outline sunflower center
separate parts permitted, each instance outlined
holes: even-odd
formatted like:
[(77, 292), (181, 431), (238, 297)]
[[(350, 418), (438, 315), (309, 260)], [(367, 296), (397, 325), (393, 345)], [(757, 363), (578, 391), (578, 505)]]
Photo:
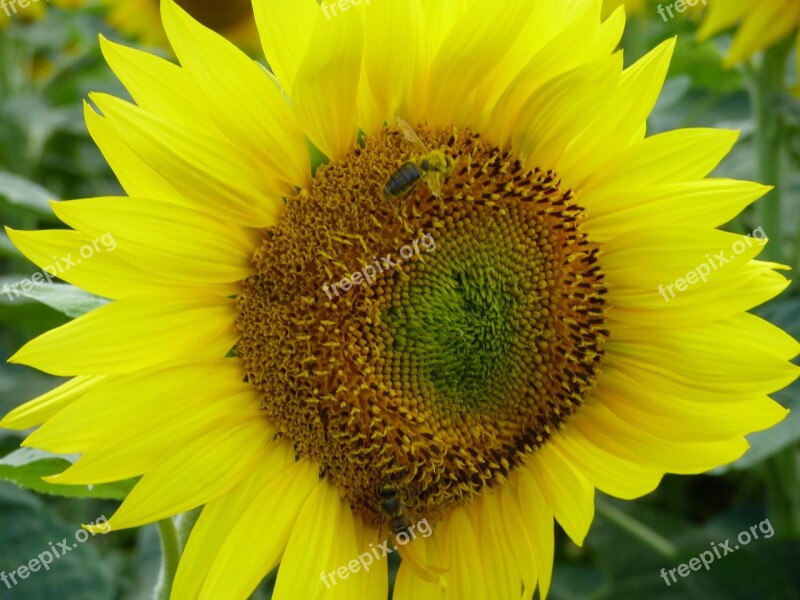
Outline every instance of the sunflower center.
[(596, 247), (582, 231), (583, 212), (553, 172), (525, 168), (513, 156), (463, 129), (433, 130), (421, 125), (416, 131), (426, 151), (412, 144), (399, 128), (386, 127), (343, 160), (319, 168), (311, 188), (289, 199), (282, 222), (267, 231), (253, 259), (258, 273), (246, 281), (239, 302), (238, 326), (242, 335), (237, 350), (246, 367), (248, 379), (261, 393), (263, 410), (300, 454), (314, 460), (367, 522), (394, 527), (408, 519), (437, 519), (442, 512), (497, 484), (541, 445), (578, 409), (594, 382), (608, 332), (604, 328), (605, 290)]
[(222, 4), (217, 0), (176, 0), (178, 4), (200, 23), (217, 32), (221, 32), (253, 19), (251, 0), (229, 0)]

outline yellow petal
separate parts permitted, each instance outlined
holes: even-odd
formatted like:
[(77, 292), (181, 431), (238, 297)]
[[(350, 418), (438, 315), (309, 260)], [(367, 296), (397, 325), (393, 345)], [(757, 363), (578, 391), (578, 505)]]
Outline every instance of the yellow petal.
[[(669, 322), (676, 327), (689, 327), (731, 317), (753, 308), (780, 294), (791, 282), (773, 270), (781, 265), (751, 261), (736, 272), (721, 270), (716, 271), (713, 285), (693, 285), (690, 293), (668, 288), (675, 283), (664, 280), (664, 292), (657, 289), (609, 288), (609, 298), (614, 307), (611, 313), (615, 321), (648, 326), (655, 322)], [(674, 297), (670, 297), (670, 292), (674, 292)]]
[(535, 92), (520, 110), (515, 130), (512, 136), (512, 145), (519, 150), (531, 165), (558, 165), (570, 142), (590, 124), (595, 98), (609, 93), (617, 84), (622, 65), (622, 56), (618, 54), (578, 67), (550, 81)]
[(572, 138), (568, 149), (558, 165), (559, 172), (571, 186), (577, 186), (595, 172), (611, 156), (624, 150), (644, 129), (646, 120), (661, 92), (675, 45), (675, 37), (662, 43), (622, 73), (619, 85), (600, 97), (600, 101), (594, 98), (593, 110), (587, 112), (592, 116), (591, 124)]
[(755, 396), (739, 392), (732, 396), (724, 392), (695, 391), (694, 385), (671, 381), (671, 385), (658, 385), (667, 381), (667, 376), (656, 380), (648, 374), (636, 370), (634, 374), (642, 379), (638, 380), (609, 364), (604, 370), (594, 394), (597, 400), (619, 417), (633, 426), (656, 435), (669, 436), (676, 441), (688, 441), (692, 442), (725, 439), (768, 428), (784, 417), (787, 411), (766, 395)]
[(104, 380), (105, 376), (85, 376), (75, 377), (50, 391), (16, 408), (7, 414), (0, 422), (0, 427), (10, 429), (21, 430), (30, 428), (41, 424), (80, 398), (88, 391)]
[(510, 548), (517, 542), (506, 537), (500, 495), (495, 493), (487, 493), (466, 507), (469, 520), (473, 525), (476, 538), (479, 542), (480, 556), (487, 587), (495, 597), (514, 599), (520, 596), (519, 590), (522, 579), (518, 573), (514, 555)]
[[(212, 535), (219, 538), (225, 536), (207, 574), (200, 598), (211, 600), (227, 597), (243, 598), (248, 597), (261, 581), (280, 561), (301, 510), (318, 481), (317, 467), (309, 461), (301, 460), (276, 473), (268, 480), (263, 480), (260, 489), (254, 490), (252, 497), (246, 505), (242, 506), (230, 527)], [(308, 573), (304, 578), (318, 578), (317, 573)], [(247, 548), (258, 548), (258, 552), (247, 552)], [(201, 552), (208, 552), (210, 548), (204, 548)]]
[(314, 44), (306, 53), (299, 67), (291, 95), (296, 114), (309, 139), (331, 160), (339, 160), (355, 145), (357, 129), (357, 97), (362, 66), (362, 49), (363, 39), (361, 16), (356, 13), (346, 12), (334, 19), (327, 19), (320, 13), (317, 17), (312, 36)]
[(193, 85), (185, 70), (169, 61), (144, 51), (131, 48), (110, 41), (100, 35), (100, 46), (107, 63), (131, 95), (136, 104), (148, 112), (157, 113), (165, 120), (190, 129), (198, 128), (209, 129), (220, 136), (225, 135), (208, 116), (197, 88)]
[(246, 425), (236, 424), (230, 428), (222, 424), (215, 431), (190, 441), (163, 458), (161, 462), (145, 474), (132, 490), (108, 523), (112, 530), (134, 527), (157, 521), (194, 508), (222, 495), (250, 475), (268, 451), (268, 442), (273, 433), (260, 414), (256, 414)]
[[(557, 10), (562, 14), (560, 22), (555, 23), (553, 29), (555, 36), (529, 60), (505, 89), (493, 108), (485, 133), (496, 145), (505, 145), (511, 136), (520, 126), (527, 127), (529, 122), (521, 119), (520, 112), (528, 101), (536, 96), (540, 89), (580, 66), (593, 63), (603, 64), (618, 42), (623, 21), (616, 22), (615, 29), (609, 36), (605, 25), (598, 29), (597, 2), (567, 8), (563, 2), (559, 2)], [(572, 88), (576, 95), (580, 94), (579, 88)], [(539, 115), (532, 114), (530, 118), (538, 119)]]
[(418, 92), (414, 85), (419, 83), (420, 73), (424, 68), (424, 51), (422, 38), (423, 24), (423, 12), (419, 0), (378, 0), (365, 14), (364, 60), (366, 77), (379, 114), (387, 121), (391, 123), (395, 114), (408, 115), (409, 105), (413, 103)]
[(308, 187), (311, 175), (309, 154), (302, 132), (288, 102), (262, 68), (222, 36), (199, 24), (172, 0), (164, 0), (161, 5), (164, 26), (174, 50), (186, 72), (200, 90), (207, 113), (236, 146), (270, 177), (281, 181), (283, 189), (291, 193), (294, 187)]
[(719, 32), (731, 26), (741, 19), (752, 5), (752, 0), (728, 0), (725, 2), (713, 2), (708, 7), (702, 25), (697, 34), (699, 40), (705, 40)]
[[(505, 57), (488, 72), (483, 74), (483, 80), (475, 91), (472, 113), (469, 123), (473, 129), (479, 131), (484, 128), (500, 96), (508, 89), (512, 82), (532, 59), (544, 48), (551, 44), (553, 39), (569, 21), (571, 11), (566, 9), (565, 3), (547, 1), (533, 3), (528, 6), (529, 15), (520, 34), (510, 45)], [(612, 46), (616, 45), (616, 40)]]
[(739, 135), (738, 131), (707, 128), (685, 128), (657, 134), (633, 144), (620, 153), (612, 157), (594, 173), (588, 177), (585, 183), (578, 187), (582, 204), (590, 206), (598, 203), (598, 209), (602, 209), (601, 203), (615, 196), (618, 192), (634, 186), (638, 188), (660, 184), (672, 184), (697, 180), (706, 177), (731, 150)]
[[(394, 585), (393, 600), (415, 600), (422, 598), (429, 600), (446, 600), (447, 588), (437, 583), (433, 583), (419, 576), (416, 569), (404, 559), (400, 565)], [(442, 555), (438, 535), (426, 539), (420, 538), (414, 542), (415, 550), (420, 554), (420, 560), (426, 563), (442, 565), (445, 559)]]
[(177, 189), (168, 179), (166, 173), (159, 172), (159, 167), (145, 156), (141, 156), (126, 141), (124, 134), (108, 119), (95, 112), (88, 102), (84, 102), (84, 118), (90, 135), (126, 193), (133, 197), (156, 198), (190, 206), (194, 206), (194, 198), (187, 196)]
[[(544, 492), (533, 474), (522, 466), (515, 479), (517, 492), (515, 500), (522, 521), (518, 523), (511, 522), (507, 525), (516, 525), (518, 529), (511, 529), (511, 531), (526, 531), (532, 548), (539, 585), (539, 594), (544, 599), (547, 595), (551, 584), (554, 555), (554, 528), (553, 515), (546, 502)], [(527, 565), (520, 565), (520, 569), (524, 569)]]
[(750, 204), (768, 192), (770, 188), (757, 183), (726, 179), (704, 179), (689, 183), (669, 183), (644, 187), (634, 183), (609, 185), (601, 189), (597, 188), (580, 200), (587, 206), (587, 226), (592, 232), (593, 239), (600, 241), (609, 239), (629, 230), (670, 226), (679, 227), (685, 226), (714, 228), (728, 222)]
[(624, 499), (633, 499), (649, 493), (657, 487), (663, 474), (644, 468), (636, 459), (626, 460), (594, 444), (583, 434), (583, 429), (591, 428), (591, 425), (574, 418), (555, 436), (548, 442), (559, 455), (566, 460), (576, 471), (580, 472), (598, 489), (610, 495)]
[(161, 362), (189, 357), (222, 357), (232, 348), (238, 336), (233, 327), (236, 311), (234, 302), (209, 294), (194, 292), (190, 294), (149, 293), (129, 297), (101, 307), (32, 340), (10, 358), (10, 362), (28, 365), (49, 373), (61, 376), (129, 373)]
[(749, 237), (716, 230), (704, 230), (699, 227), (684, 228), (680, 230), (665, 230), (661, 228), (652, 227), (638, 230), (603, 243), (603, 269), (611, 289), (628, 288), (651, 289), (658, 298), (658, 286), (669, 284), (697, 269), (699, 265), (706, 265), (709, 272), (705, 282), (697, 276), (694, 284), (682, 293), (688, 296), (707, 285), (716, 286), (725, 279), (739, 276), (739, 272), (746, 268), (751, 260), (764, 249), (763, 241)]
[[(286, 489), (289, 494), (286, 498), (281, 494), (271, 494), (268, 498), (286, 500), (286, 518), (269, 511), (259, 511), (255, 517), (247, 516), (260, 519), (258, 523), (252, 523), (253, 530), (258, 532), (262, 526), (261, 518), (270, 518), (273, 532), (293, 526), (294, 518), (291, 508), (303, 494), (307, 494), (316, 482), (316, 472), (307, 461), (294, 461), (294, 450), (288, 442), (278, 440), (270, 443), (271, 449), (248, 477), (228, 492), (206, 504), (193, 528), (181, 558), (171, 592), (171, 598), (198, 598), (205, 583), (211, 567), (219, 555), (220, 549), (231, 536), (233, 527), (242, 519), (245, 510), (251, 510), (255, 499), (261, 496), (265, 490)], [(296, 476), (300, 469), (308, 470), (308, 485), (304, 486)], [(262, 553), (240, 553), (239, 560), (245, 560), (250, 557), (257, 561)], [(270, 540), (277, 540), (277, 536), (270, 535), (257, 540), (260, 546)], [(280, 510), (283, 505), (279, 503), (275, 510)], [(281, 485), (273, 488), (280, 481)]]
[[(510, 553), (515, 564), (524, 588), (523, 598), (530, 598), (536, 586), (538, 577), (538, 565), (544, 557), (537, 557), (537, 550), (530, 536), (521, 513), (517, 496), (517, 490), (513, 488), (513, 483), (509, 482), (497, 493), (504, 537), (510, 545)], [(542, 499), (532, 501), (537, 505), (544, 504)], [(516, 482), (520, 476), (512, 476), (512, 482)], [(549, 525), (552, 525), (552, 515), (544, 515), (550, 519)], [(542, 523), (545, 517), (538, 517)], [(522, 500), (527, 503), (528, 498)], [(549, 581), (549, 575), (545, 578)]]
[(729, 66), (745, 61), (758, 51), (769, 47), (778, 42), (795, 30), (800, 19), (800, 5), (795, 2), (767, 3), (762, 2), (753, 4), (750, 12), (737, 29), (732, 43), (724, 63)]
[[(132, 420), (126, 428), (106, 428), (101, 439), (90, 447), (75, 463), (62, 473), (44, 479), (50, 483), (63, 484), (85, 484), (104, 483), (136, 477), (149, 471), (161, 462), (164, 456), (185, 443), (219, 430), (219, 422), (225, 422), (228, 428), (251, 421), (257, 409), (258, 397), (250, 390), (234, 395), (216, 395), (196, 393), (188, 403), (185, 398), (171, 396), (169, 408), (150, 420)], [(194, 393), (202, 386), (195, 386)]]
[(115, 144), (129, 147), (149, 168), (159, 170), (179, 196), (173, 194), (161, 199), (180, 202), (192, 208), (215, 215), (223, 209), (227, 218), (242, 225), (254, 227), (273, 225), (283, 210), (282, 195), (294, 191), (274, 178), (241, 148), (208, 132), (181, 128), (122, 100), (103, 94), (91, 94), (91, 99), (104, 114), (115, 134)]
[(364, 579), (363, 586), (360, 590), (360, 597), (367, 598), (382, 598), (389, 588), (388, 560), (381, 560), (368, 564), (369, 559), (365, 556), (373, 550), (380, 543), (378, 530), (366, 524), (360, 519), (355, 518), (356, 546), (360, 553), (358, 557), (359, 563), (367, 564), (368, 572), (362, 566), (357, 575)]
[(582, 408), (581, 421), (576, 425), (593, 444), (625, 460), (637, 463), (657, 471), (674, 473), (691, 474), (701, 473), (737, 460), (749, 447), (744, 437), (704, 442), (687, 442), (677, 443), (671, 439), (660, 438), (632, 427), (617, 417), (600, 403), (590, 403)]
[[(326, 480), (321, 480), (305, 501), (288, 541), (278, 574), (273, 596), (274, 600), (292, 600), (298, 598), (313, 600), (328, 598), (345, 600), (365, 597), (358, 592), (364, 588), (363, 581), (347, 567), (349, 561), (357, 558), (359, 550), (356, 546), (356, 537), (354, 519), (348, 503), (341, 498), (335, 486)], [(311, 553), (309, 547), (315, 550)]]
[[(666, 328), (645, 327), (620, 324), (615, 327), (615, 335), (605, 348), (609, 356), (630, 358), (658, 366), (673, 374), (674, 378), (701, 387), (720, 391), (728, 389), (751, 393), (755, 395), (771, 392), (784, 387), (793, 381), (800, 368), (788, 362), (797, 355), (798, 345), (792, 338), (750, 321), (735, 317), (706, 325), (687, 328), (670, 327)], [(757, 338), (756, 333), (763, 333), (765, 337)], [(749, 332), (748, 325), (754, 326)]]
[(492, 597), (488, 588), (481, 557), (481, 553), (473, 523), (469, 519), (464, 508), (457, 508), (450, 513), (438, 527), (436, 534), (442, 538), (442, 545), (445, 565), (449, 566), (449, 570), (444, 576), (447, 582), (445, 598), (449, 600), (457, 600), (465, 598), (473, 598), (477, 600), (488, 600)]
[[(167, 274), (145, 270), (142, 265), (131, 263), (107, 249), (113, 247), (113, 235), (102, 238), (86, 235), (70, 230), (16, 231), (6, 227), (9, 238), (22, 254), (42, 269), (42, 282), (58, 278), (99, 296), (115, 299), (156, 289), (168, 283)], [(91, 251), (91, 260), (81, 260), (81, 251), (88, 255)], [(103, 240), (111, 243), (103, 244)]]
[[(576, 545), (581, 546), (594, 517), (594, 488), (581, 474), (576, 472), (546, 444), (530, 459), (530, 470), (535, 476), (553, 515)], [(521, 478), (527, 474), (522, 473)]]
[(175, 204), (154, 200), (119, 198), (94, 198), (52, 204), (53, 211), (63, 222), (91, 237), (112, 236), (115, 243), (113, 251), (129, 262), (151, 266), (154, 270), (167, 271), (175, 279), (192, 281), (200, 284), (242, 281), (254, 272), (250, 261), (254, 246), (249, 234), (239, 227), (222, 222), (218, 219)]
[(312, 0), (272, 0), (268, 2), (254, 2), (253, 6), (260, 36), (267, 60), (271, 69), (286, 90), (292, 90), (301, 61), (308, 48), (315, 21), (318, 17), (321, 10), (320, 6)]
[(529, 4), (520, 2), (510, 3), (477, 2), (471, 4), (459, 18), (443, 41), (430, 67), (426, 115), (429, 122), (437, 126), (444, 126), (457, 122), (458, 115), (470, 101), (471, 95), (484, 78), (506, 55), (531, 16)]
[[(203, 410), (204, 405), (214, 407), (222, 404), (232, 407), (227, 398), (251, 394), (250, 406), (258, 406), (258, 400), (253, 389), (245, 383), (242, 363), (235, 359), (215, 359), (215, 360), (161, 363), (155, 368), (137, 370), (128, 375), (106, 377), (87, 390), (77, 399), (52, 416), (45, 424), (27, 438), (23, 445), (42, 448), (57, 453), (85, 452), (99, 442), (113, 443), (118, 436), (147, 427), (159, 429), (170, 421), (182, 422), (181, 415)], [(236, 405), (247, 408), (247, 399)], [(171, 400), (167, 403), (163, 402), (165, 397)], [(203, 377), (198, 379), (198, 373), (203, 373)], [(141, 415), (150, 415), (146, 420)]]

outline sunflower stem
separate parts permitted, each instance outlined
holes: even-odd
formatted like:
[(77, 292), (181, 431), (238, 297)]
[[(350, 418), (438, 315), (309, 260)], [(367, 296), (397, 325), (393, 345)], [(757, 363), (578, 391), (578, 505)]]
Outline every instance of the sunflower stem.
[(662, 557), (672, 559), (678, 555), (679, 550), (677, 546), (660, 534), (598, 496), (596, 500), (596, 509), (598, 513), (625, 532), (653, 550)]
[(160, 535), (162, 550), (162, 562), (159, 576), (154, 595), (154, 600), (169, 600), (173, 581), (175, 576), (180, 558), (180, 548), (177, 529), (172, 518), (167, 518), (158, 522), (158, 528)]
[(201, 507), (181, 514), (176, 517), (176, 526), (179, 548), (182, 554), (194, 526), (202, 511)]
[(764, 260), (777, 261), (782, 260), (783, 248), (781, 195), (780, 191), (781, 175), (780, 163), (783, 138), (783, 117), (780, 111), (776, 110), (776, 97), (784, 91), (785, 65), (789, 49), (786, 43), (776, 45), (765, 51), (760, 66), (746, 70), (755, 125), (754, 135), (758, 178), (761, 183), (776, 186), (756, 204), (757, 226), (762, 226), (770, 240), (761, 256)]

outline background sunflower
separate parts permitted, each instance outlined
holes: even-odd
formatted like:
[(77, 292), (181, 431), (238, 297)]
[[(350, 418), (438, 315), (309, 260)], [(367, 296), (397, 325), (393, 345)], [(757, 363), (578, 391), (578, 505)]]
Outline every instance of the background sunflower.
[[(204, 25), (228, 38), (242, 48), (253, 53), (260, 50), (259, 38), (252, 10), (252, 3), (248, 0), (228, 0), (223, 3), (212, 0), (184, 0), (179, 4)], [(142, 44), (169, 48), (161, 20), (158, 0), (99, 0), (101, 4), (108, 9), (108, 22), (124, 34), (138, 41)]]
[[(783, 405), (795, 409), (782, 424), (750, 439), (753, 449), (735, 464), (701, 477), (667, 476), (658, 491), (633, 504), (602, 497), (598, 500), (596, 524), (580, 549), (558, 529), (551, 598), (615, 598), (628, 597), (793, 598), (800, 585), (795, 568), (800, 536), (800, 485), (797, 478), (800, 401), (796, 384), (776, 396)], [(65, 15), (53, 11), (42, 25), (14, 23), (0, 40), (4, 53), (0, 68), (2, 111), (0, 155), (0, 218), (14, 229), (50, 228), (57, 225), (47, 205), (47, 197), (68, 198), (120, 194), (120, 190), (84, 131), (77, 104), (92, 89), (124, 94), (101, 64), (95, 35), (101, 26), (98, 13), (87, 12)], [(20, 437), (2, 429), (0, 439), (6, 458), (0, 466), (0, 475), (11, 482), (0, 486), (0, 546), (12, 550), (3, 553), (0, 571), (12, 571), (63, 538), (75, 536), (76, 524), (110, 516), (130, 486), (108, 483), (91, 488), (47, 485), (39, 477), (61, 471), (75, 458), (16, 451)], [(688, 126), (711, 126), (742, 129), (742, 140), (714, 176), (758, 180), (760, 155), (744, 77), (719, 69), (720, 52), (715, 45), (679, 44), (667, 86), (649, 122), (650, 133)], [(68, 559), (56, 561), (47, 573), (35, 573), (9, 592), (12, 598), (149, 598), (158, 567), (158, 541), (154, 526), (89, 539), (73, 550)], [(0, 341), (6, 358), (31, 338), (99, 305), (101, 301), (71, 288), (34, 287), (19, 299), (0, 294)], [(779, 205), (779, 260), (798, 266), (798, 187), (792, 130), (786, 132), (779, 147), (784, 156), (780, 174), (785, 201)], [(673, 568), (769, 517), (775, 535), (751, 543), (710, 567), (668, 586), (660, 577), (661, 568)], [(2, 367), (1, 414), (61, 382), (5, 363)], [(794, 272), (793, 288), (758, 312), (799, 338), (800, 304)], [(14, 283), (30, 275), (30, 268), (5, 237), (0, 242), (4, 283)], [(677, 31), (691, 40), (691, 22), (661, 24), (653, 19), (640, 37), (648, 50)], [(763, 216), (749, 209), (726, 227), (744, 235), (761, 225)], [(54, 60), (56, 66), (45, 80), (32, 76), (38, 56)], [(782, 96), (780, 108), (788, 124), (797, 113), (797, 106)], [(274, 584), (274, 573), (261, 585), (254, 597), (267, 598)], [(665, 159), (662, 166), (666, 172), (675, 166)], [(390, 562), (390, 577), (394, 578), (397, 564)], [(79, 501), (67, 498), (76, 494), (89, 498)], [(46, 493), (33, 496), (26, 488)]]

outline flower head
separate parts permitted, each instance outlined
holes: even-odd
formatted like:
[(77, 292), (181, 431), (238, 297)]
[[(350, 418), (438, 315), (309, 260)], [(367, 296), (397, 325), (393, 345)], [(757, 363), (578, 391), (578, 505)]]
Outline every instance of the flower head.
[(618, 7), (623, 6), (625, 7), (625, 14), (629, 16), (643, 12), (645, 8), (645, 0), (604, 0), (603, 5), (603, 13), (606, 17), (611, 15)]
[[(108, 525), (113, 529), (137, 526), (204, 505), (181, 562), (172, 597), (245, 598), (280, 561), (274, 598), (379, 598), (388, 592), (384, 539), (392, 537), (403, 557), (393, 598), (508, 598), (550, 589), (555, 521), (580, 545), (593, 519), (595, 488), (624, 499), (653, 491), (665, 473), (698, 473), (735, 460), (748, 448), (743, 435), (776, 424), (787, 412), (767, 396), (796, 378), (796, 341), (746, 311), (778, 294), (788, 284), (776, 264), (757, 261), (761, 241), (716, 230), (767, 190), (754, 183), (706, 178), (737, 139), (734, 132), (695, 128), (646, 137), (644, 124), (663, 84), (674, 42), (669, 40), (626, 70), (616, 49), (625, 22), (621, 10), (601, 22), (601, 1), (491, 2), (379, 0), (333, 14), (311, 0), (256, 2), (255, 12), (271, 74), (167, 0), (161, 5), (165, 29), (181, 66), (104, 40), (104, 53), (136, 104), (98, 93), (86, 108), (87, 126), (129, 196), (54, 203), (54, 211), (70, 230), (8, 233), (19, 249), (38, 265), (69, 253), (109, 232), (116, 249), (76, 264), (60, 276), (113, 302), (27, 343), (11, 360), (74, 380), (6, 416), (3, 427), (39, 427), (24, 444), (83, 456), (53, 482), (81, 484), (142, 476)], [(311, 172), (308, 142), (327, 155), (328, 163)]]
[[(259, 37), (250, 0), (228, 0), (221, 2), (210, 0), (181, 0), (180, 6), (203, 25), (224, 36), (246, 51), (254, 53), (260, 49)], [(108, 22), (119, 30), (146, 45), (169, 47), (169, 43), (161, 21), (159, 6), (159, 0), (101, 0), (108, 8)]]
[(731, 46), (725, 58), (725, 63), (730, 66), (746, 61), (756, 53), (770, 47), (796, 31), (800, 22), (800, 4), (792, 0), (772, 0), (768, 1), (752, 0), (723, 1), (718, 0), (708, 0), (708, 6), (698, 36), (701, 40), (705, 40), (733, 26), (737, 27)]

